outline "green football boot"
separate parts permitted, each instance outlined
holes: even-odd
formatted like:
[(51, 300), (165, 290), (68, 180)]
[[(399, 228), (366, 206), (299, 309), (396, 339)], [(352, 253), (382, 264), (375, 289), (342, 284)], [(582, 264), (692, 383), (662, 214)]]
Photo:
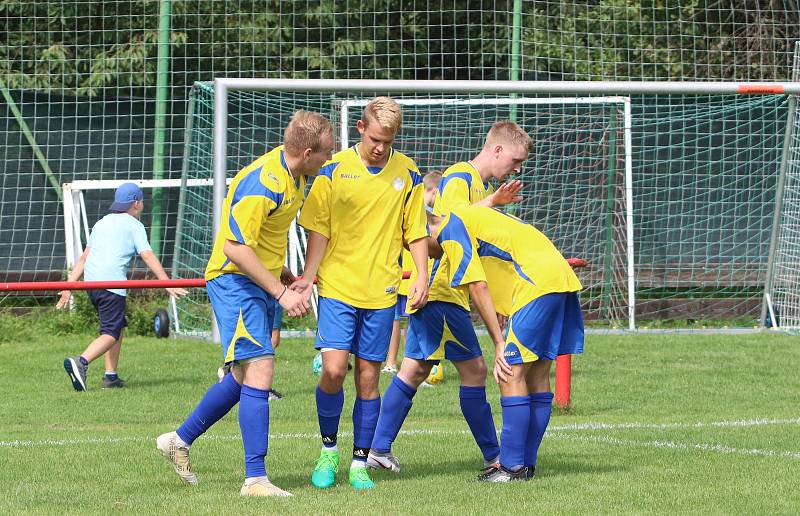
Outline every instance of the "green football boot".
[(320, 455), (315, 465), (311, 478), (311, 482), (313, 486), (322, 489), (331, 487), (335, 482), (335, 478), (339, 465), (339, 456), (338, 451), (321, 451)]
[(351, 467), (349, 471), (349, 481), (351, 486), (355, 489), (361, 490), (373, 488), (375, 485), (369, 475), (366, 467)]

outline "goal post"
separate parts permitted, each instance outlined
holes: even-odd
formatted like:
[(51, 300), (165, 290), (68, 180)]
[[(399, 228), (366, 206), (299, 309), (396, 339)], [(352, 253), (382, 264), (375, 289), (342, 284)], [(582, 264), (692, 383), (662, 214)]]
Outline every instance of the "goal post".
[[(398, 148), (429, 169), (442, 167), (426, 154), (445, 154), (447, 164), (471, 158), (491, 121), (516, 113), (522, 126), (533, 134), (536, 145), (522, 178), (531, 204), (521, 206), (526, 218), (552, 236), (562, 225), (576, 230), (565, 240), (555, 239), (562, 251), (571, 240), (578, 250), (595, 249), (599, 258), (590, 261), (589, 275), (610, 271), (615, 293), (602, 292), (603, 281), (586, 290), (583, 301), (596, 296), (598, 302), (584, 307), (593, 318), (605, 320), (604, 328), (643, 329), (667, 319), (691, 325), (695, 319), (719, 319), (719, 326), (751, 327), (757, 319), (764, 287), (768, 238), (764, 238), (774, 214), (774, 198), (787, 97), (800, 91), (800, 83), (670, 82), (312, 80), (220, 78), (207, 88), (211, 96), (206, 117), (213, 120), (210, 163), (215, 179), (213, 197), (215, 230), (225, 192), (222, 180), (258, 155), (240, 142), (228, 141), (244, 130), (251, 131), (263, 150), (281, 141), (277, 132), (295, 109), (315, 109), (332, 118), (338, 128), (348, 129), (364, 100), (378, 94), (390, 94), (404, 105), (404, 115), (425, 117), (424, 111), (464, 113), (465, 120), (445, 124), (449, 135), (452, 124), (465, 124), (463, 139), (434, 140), (430, 152), (421, 152), (410, 139), (431, 137), (431, 127), (405, 125), (398, 136)], [(603, 104), (601, 97), (628, 98), (627, 102)], [(352, 140), (343, 129), (337, 141), (348, 146)], [(603, 316), (601, 301), (610, 299), (608, 314)], [(458, 145), (461, 154), (438, 152)], [(581, 111), (591, 106), (602, 106), (595, 112)], [(470, 109), (479, 111), (477, 119), (468, 113)], [(271, 127), (255, 130), (262, 121)], [(555, 215), (576, 214), (573, 220)]]

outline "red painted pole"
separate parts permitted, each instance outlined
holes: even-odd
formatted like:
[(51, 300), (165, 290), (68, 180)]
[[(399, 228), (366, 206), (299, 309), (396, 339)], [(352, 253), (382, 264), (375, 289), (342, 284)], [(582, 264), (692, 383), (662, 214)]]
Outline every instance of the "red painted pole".
[(206, 283), (204, 279), (200, 278), (198, 279), (143, 280), (97, 281), (81, 281), (69, 282), (65, 281), (0, 283), (0, 291), (47, 291), (70, 290), (84, 290), (118, 288), (167, 288), (190, 287), (204, 287)]
[(571, 384), (571, 355), (561, 355), (556, 358), (555, 387), (555, 402), (557, 407), (561, 409), (567, 408), (570, 404)]

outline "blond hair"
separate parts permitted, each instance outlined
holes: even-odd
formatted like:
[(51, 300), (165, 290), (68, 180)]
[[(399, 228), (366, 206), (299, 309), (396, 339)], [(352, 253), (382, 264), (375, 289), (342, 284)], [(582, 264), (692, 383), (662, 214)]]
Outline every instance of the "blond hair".
[(399, 130), (402, 124), (402, 113), (400, 105), (395, 101), (388, 97), (377, 97), (368, 103), (363, 112), (362, 120), (365, 126), (368, 126), (371, 121), (375, 121), (384, 129), (389, 130), (395, 133)]
[(519, 145), (525, 148), (529, 152), (531, 151), (533, 144), (531, 137), (517, 124), (510, 120), (501, 120), (494, 123), (490, 129), (486, 137), (484, 148), (491, 147), (495, 145)]
[(425, 174), (422, 179), (424, 186), (426, 191), (431, 190), (437, 188), (442, 176), (441, 172), (436, 170), (432, 170)]
[(331, 124), (325, 117), (318, 113), (310, 111), (298, 110), (293, 114), (291, 119), (284, 132), (284, 147), (289, 154), (295, 155), (302, 154), (305, 150), (310, 148), (314, 152), (318, 152), (322, 150), (322, 137), (327, 134), (333, 134), (333, 128)]

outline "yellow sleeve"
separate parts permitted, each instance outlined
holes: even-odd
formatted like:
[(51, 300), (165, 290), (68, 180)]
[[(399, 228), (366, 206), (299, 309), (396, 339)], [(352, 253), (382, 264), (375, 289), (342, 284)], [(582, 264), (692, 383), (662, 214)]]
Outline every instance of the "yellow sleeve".
[(486, 281), (486, 276), (477, 249), (477, 244), (469, 235), (461, 219), (451, 213), (444, 221), (438, 239), (448, 259), (448, 279), (450, 286), (454, 288), (475, 282)]
[(470, 204), (470, 188), (469, 183), (471, 176), (464, 172), (457, 172), (448, 175), (442, 180), (441, 201), (439, 208), (440, 214), (445, 214), (462, 206), (466, 206)]
[(316, 232), (330, 239), (331, 228), (330, 207), (331, 192), (332, 186), (330, 173), (332, 169), (329, 170), (327, 175), (322, 172), (330, 166), (325, 166), (320, 172), (313, 181), (312, 186), (303, 206), (298, 222), (303, 227), (307, 230)]
[(284, 194), (278, 183), (270, 181), (269, 185), (262, 184), (259, 172), (255, 172), (243, 178), (229, 194), (231, 197), (230, 208), (227, 215), (228, 219), (227, 224), (223, 225), (223, 237), (227, 240), (235, 241), (253, 248), (257, 248), (259, 235), (264, 221), (274, 209), (278, 207), (283, 201)]
[(409, 170), (411, 177), (411, 188), (404, 205), (403, 214), (403, 237), (406, 242), (410, 243), (421, 238), (428, 237), (427, 222), (424, 205), (424, 187), (422, 183), (422, 178), (415, 166)]

